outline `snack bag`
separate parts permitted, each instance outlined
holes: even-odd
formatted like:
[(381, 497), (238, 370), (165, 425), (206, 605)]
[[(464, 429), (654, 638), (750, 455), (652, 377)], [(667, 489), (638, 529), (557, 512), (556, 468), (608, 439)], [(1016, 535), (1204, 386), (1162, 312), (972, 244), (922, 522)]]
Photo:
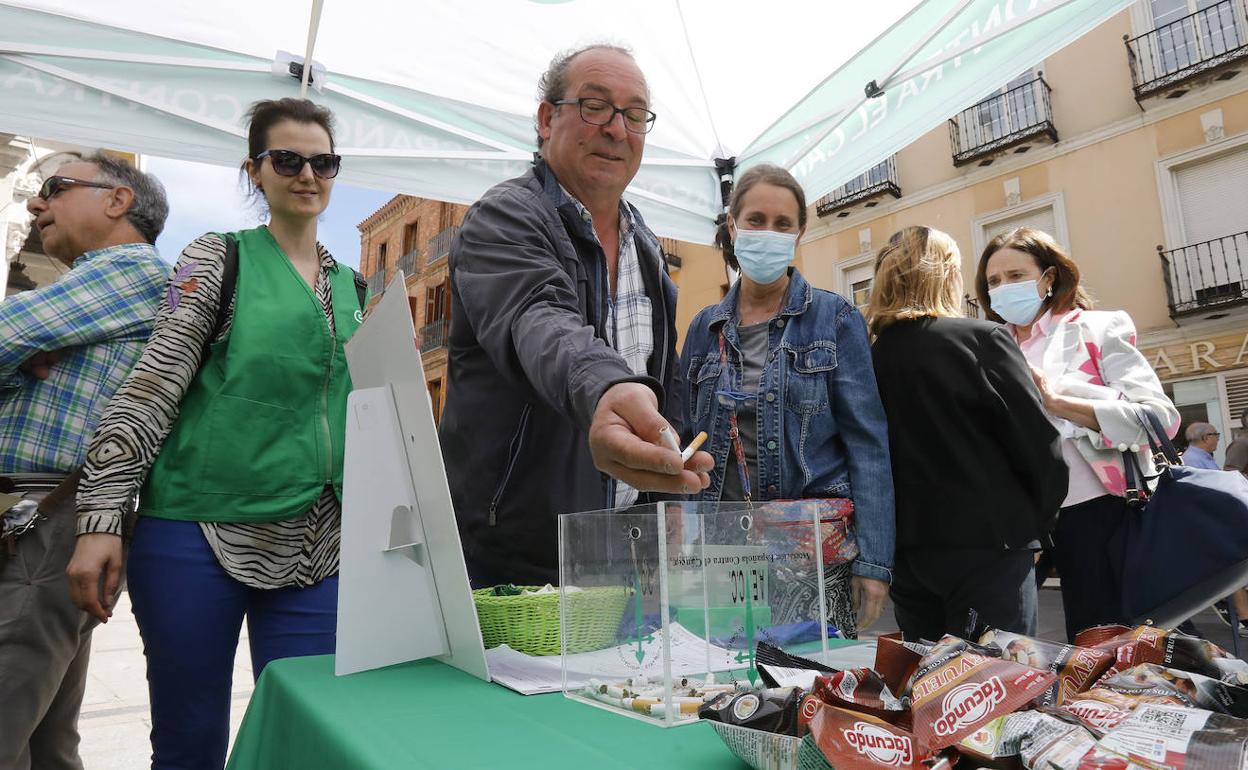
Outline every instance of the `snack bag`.
[(1037, 706), (1058, 706), (1078, 693), (1090, 688), (1114, 663), (1115, 655), (1109, 651), (1041, 640), (1010, 632), (987, 628), (979, 636), (979, 643), (989, 648), (1000, 649), (1001, 658), (1035, 668), (1051, 671), (1058, 675), (1057, 681), (1037, 699)]
[(1103, 737), (1081, 762), (1078, 770), (1094, 770), (1098, 768), (1114, 768), (1143, 767), (1155, 770), (1176, 770), (1206, 768), (1213, 770), (1241, 770), (1245, 764), (1245, 754), (1248, 749), (1248, 721), (1203, 710), (1146, 704), (1140, 706), (1123, 723)]
[(803, 694), (797, 687), (762, 689), (722, 694), (698, 708), (698, 716), (703, 719), (775, 733), (800, 737), (798, 717), (798, 703)]
[(866, 714), (857, 713), (825, 704), (812, 697), (803, 701), (802, 714), (808, 715), (810, 738), (817, 745), (827, 761), (838, 770), (880, 770), (883, 766), (906, 770), (921, 770), (927, 766), (924, 762), (932, 756), (910, 731)]
[(897, 721), (906, 711), (906, 704), (895, 696), (879, 674), (872, 669), (858, 668), (827, 675), (817, 676), (811, 693), (824, 703), (875, 716), (891, 722)]
[(1115, 636), (1107, 635), (1114, 630), (1123, 628), (1110, 626), (1089, 629), (1076, 636), (1076, 645), (1115, 650), (1116, 660), (1107, 675), (1128, 669), (1140, 664), (1151, 663), (1197, 674), (1240, 686), (1248, 685), (1248, 663), (1233, 656), (1211, 642), (1172, 631), (1146, 626), (1125, 630)]
[(990, 658), (968, 651), (961, 651), (950, 657), (941, 656), (943, 662), (936, 666), (920, 665), (910, 691), (912, 729), (917, 739), (931, 750), (953, 746), (997, 717), (1013, 712), (1041, 694), (1056, 681), (1057, 675), (996, 658)]

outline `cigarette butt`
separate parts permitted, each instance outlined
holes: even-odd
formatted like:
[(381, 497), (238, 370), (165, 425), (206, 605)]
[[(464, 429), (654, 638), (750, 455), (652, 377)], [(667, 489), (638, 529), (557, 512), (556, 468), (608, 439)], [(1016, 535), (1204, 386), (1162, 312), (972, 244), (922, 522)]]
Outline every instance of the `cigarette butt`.
[(666, 447), (680, 454), (681, 451), (679, 444), (672, 430), (664, 426), (659, 433), (660, 437)]
[[(690, 703), (680, 703), (678, 704), (673, 704), (673, 713), (681, 715), (696, 714), (700, 704)], [(649, 706), (649, 712), (651, 716), (664, 716), (666, 713), (666, 706), (662, 703), (657, 703)]]
[(634, 698), (632, 699), (624, 699), (623, 703), (635, 711), (642, 713), (647, 713), (651, 710), (653, 706), (662, 704), (657, 699), (641, 698)]
[(705, 441), (708, 437), (706, 431), (701, 431), (691, 442), (688, 446), (681, 454), (682, 462), (687, 462)]

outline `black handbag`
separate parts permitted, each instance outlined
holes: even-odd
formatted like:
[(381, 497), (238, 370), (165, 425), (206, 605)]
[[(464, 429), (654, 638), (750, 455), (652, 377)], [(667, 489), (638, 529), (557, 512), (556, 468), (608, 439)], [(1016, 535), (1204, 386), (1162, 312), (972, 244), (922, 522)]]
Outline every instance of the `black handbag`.
[[(1136, 410), (1160, 473), (1150, 478), (1141, 471), (1136, 453), (1123, 452), (1129, 512), (1120, 531), (1121, 579), (1124, 619), (1171, 628), (1236, 589), (1248, 585), (1248, 479), (1238, 472), (1185, 467), (1157, 416), (1147, 409)], [(1156, 486), (1150, 493), (1147, 482), (1155, 479)]]

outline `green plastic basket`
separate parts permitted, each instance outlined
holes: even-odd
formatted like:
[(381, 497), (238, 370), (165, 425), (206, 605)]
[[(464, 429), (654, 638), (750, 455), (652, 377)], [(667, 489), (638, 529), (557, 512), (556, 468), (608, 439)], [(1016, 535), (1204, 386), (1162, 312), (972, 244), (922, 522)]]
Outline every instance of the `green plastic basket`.
[[(560, 655), (560, 593), (507, 596), (494, 596), (492, 588), (475, 590), (473, 594), (485, 647), (492, 648), (504, 643), (512, 648), (529, 655)], [(598, 650), (614, 644), (629, 593), (625, 587), (599, 587), (568, 593), (568, 653)], [(539, 590), (537, 586), (517, 586), (522, 589)]]

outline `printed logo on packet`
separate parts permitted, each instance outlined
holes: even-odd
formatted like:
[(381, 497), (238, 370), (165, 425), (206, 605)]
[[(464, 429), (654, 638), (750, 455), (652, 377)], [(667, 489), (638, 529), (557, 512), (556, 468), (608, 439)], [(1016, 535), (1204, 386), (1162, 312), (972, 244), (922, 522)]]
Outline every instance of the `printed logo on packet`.
[(842, 729), (842, 733), (847, 743), (858, 752), (879, 763), (895, 767), (908, 766), (913, 762), (913, 741), (908, 737), (897, 735), (876, 725), (858, 720), (852, 727)]
[(989, 715), (993, 708), (1004, 702), (1006, 695), (1005, 688), (999, 677), (993, 676), (985, 681), (977, 683), (966, 683), (953, 688), (942, 701), (942, 712), (933, 725), (936, 735), (949, 736), (964, 728), (970, 727)]
[(1099, 701), (1082, 699), (1065, 704), (1062, 708), (1093, 727), (1102, 728), (1111, 728), (1115, 727), (1128, 716), (1129, 712)]

